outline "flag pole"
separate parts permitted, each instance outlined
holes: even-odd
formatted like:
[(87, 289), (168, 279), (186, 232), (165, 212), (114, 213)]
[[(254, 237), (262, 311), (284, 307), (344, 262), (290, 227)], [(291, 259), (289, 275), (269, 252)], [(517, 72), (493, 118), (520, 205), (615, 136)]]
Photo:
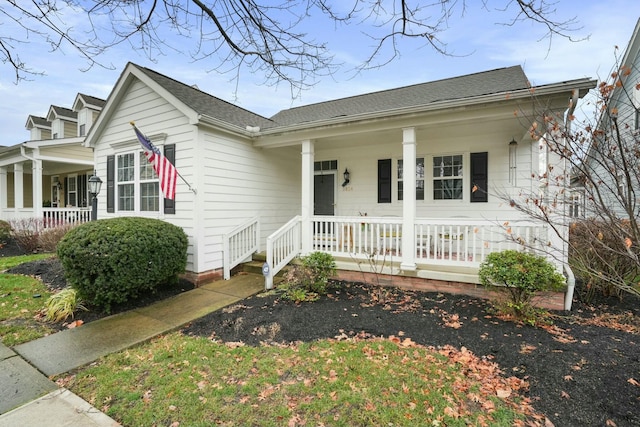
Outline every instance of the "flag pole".
[[(175, 170), (177, 174), (183, 181), (187, 186), (189, 190), (193, 192), (194, 194), (198, 194), (197, 193), (196, 189), (192, 187), (180, 173), (177, 169), (176, 167)], [(139, 132), (140, 134), (144, 135), (136, 126), (134, 121), (130, 121), (131, 126)]]

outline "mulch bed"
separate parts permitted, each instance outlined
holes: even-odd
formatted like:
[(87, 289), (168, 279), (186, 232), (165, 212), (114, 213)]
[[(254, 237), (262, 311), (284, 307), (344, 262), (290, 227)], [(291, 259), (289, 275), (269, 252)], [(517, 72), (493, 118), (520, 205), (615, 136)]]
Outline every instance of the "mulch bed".
[[(552, 326), (543, 329), (503, 320), (493, 314), (491, 306), (485, 301), (463, 296), (408, 291), (342, 282), (328, 295), (315, 302), (298, 304), (281, 300), (275, 295), (260, 295), (252, 297), (235, 306), (215, 312), (192, 323), (183, 329), (183, 333), (229, 342), (241, 341), (250, 345), (274, 342), (312, 341), (325, 338), (368, 337), (406, 337), (419, 344), (436, 347), (448, 345), (465, 347), (477, 355), (497, 363), (506, 375), (526, 379), (530, 385), (528, 396), (533, 400), (533, 406), (557, 426), (640, 426), (640, 339), (639, 302), (637, 298), (616, 299), (594, 306), (577, 303), (571, 313), (554, 313)], [(632, 333), (603, 326), (605, 325), (636, 331)]]
[[(463, 296), (407, 291), (391, 288), (380, 288), (354, 283), (337, 283), (328, 295), (315, 302), (298, 304), (281, 300), (273, 293), (253, 296), (232, 307), (217, 311), (195, 321), (183, 328), (184, 334), (253, 345), (275, 342), (309, 341), (326, 338), (369, 337), (403, 337), (426, 346), (446, 346), (465, 347), (477, 355), (495, 362), (507, 376), (516, 376), (527, 380), (530, 386), (528, 394), (537, 410), (543, 413), (554, 426), (640, 426), (640, 300), (632, 296), (603, 300), (595, 304), (586, 304), (576, 301), (572, 312), (555, 312), (552, 317), (553, 325), (543, 328), (520, 324), (499, 318), (486, 301)], [(38, 276), (54, 290), (67, 286), (59, 263), (56, 258), (27, 264), (11, 269), (12, 273)], [(179, 286), (115, 308), (113, 312), (135, 308), (192, 288), (191, 284), (185, 281)], [(79, 313), (76, 317), (86, 322), (104, 317), (106, 313)]]

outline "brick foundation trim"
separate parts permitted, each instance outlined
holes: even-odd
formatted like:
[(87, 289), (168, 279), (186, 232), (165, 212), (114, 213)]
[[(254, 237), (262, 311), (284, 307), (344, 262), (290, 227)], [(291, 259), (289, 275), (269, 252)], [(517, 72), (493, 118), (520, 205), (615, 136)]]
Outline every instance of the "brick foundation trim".
[(197, 287), (210, 282), (223, 279), (223, 269), (217, 269), (215, 270), (211, 270), (204, 272), (199, 273), (191, 272), (187, 272), (180, 276), (192, 283)]
[[(402, 289), (463, 295), (490, 300), (498, 299), (502, 296), (500, 292), (487, 290), (484, 286), (477, 284), (464, 283), (397, 275), (391, 275), (371, 273), (367, 273), (358, 271), (338, 270), (337, 274), (337, 278), (341, 280), (355, 282), (363, 282), (372, 285), (386, 286), (387, 287), (394, 286)], [(550, 310), (564, 310), (564, 292), (541, 292), (534, 297), (532, 302), (534, 306)]]

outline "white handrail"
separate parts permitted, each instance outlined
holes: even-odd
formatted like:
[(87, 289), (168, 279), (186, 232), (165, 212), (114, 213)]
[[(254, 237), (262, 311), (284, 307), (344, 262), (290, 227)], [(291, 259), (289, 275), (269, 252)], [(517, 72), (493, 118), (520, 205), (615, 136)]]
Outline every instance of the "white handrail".
[(273, 289), (273, 279), (277, 273), (281, 271), (288, 263), (301, 253), (302, 248), (301, 237), (301, 216), (296, 216), (267, 238), (266, 247), (266, 263), (269, 271), (265, 271), (265, 289)]
[(231, 270), (236, 266), (248, 258), (254, 253), (259, 251), (260, 233), (260, 224), (258, 216), (251, 219), (237, 226), (223, 237), (223, 276), (225, 280), (229, 280), (231, 276)]

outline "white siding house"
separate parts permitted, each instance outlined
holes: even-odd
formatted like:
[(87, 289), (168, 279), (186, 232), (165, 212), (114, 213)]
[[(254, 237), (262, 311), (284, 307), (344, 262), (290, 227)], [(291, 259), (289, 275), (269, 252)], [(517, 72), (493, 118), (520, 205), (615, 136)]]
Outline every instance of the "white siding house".
[[(545, 105), (544, 112), (562, 116), (569, 104), (595, 86), (595, 80), (581, 79), (531, 88), (521, 68), (516, 66), (284, 110), (270, 118), (262, 117), (146, 68), (128, 63), (84, 144), (94, 149), (96, 172), (107, 183), (99, 197), (99, 218), (128, 215), (160, 218), (182, 227), (189, 237), (188, 270), (196, 282), (228, 275), (230, 268), (256, 251), (266, 251), (269, 270), (266, 282), (269, 287), (274, 273), (293, 257), (319, 249), (337, 256), (341, 270), (366, 274), (362, 267), (371, 257), (380, 263), (381, 272), (391, 277), (477, 284), (477, 267), (490, 251), (535, 245), (548, 252), (553, 250), (560, 268), (567, 259), (563, 247), (556, 247), (543, 223), (533, 223), (509, 206), (507, 196), (541, 186), (533, 177), (540, 164), (539, 140), (531, 140), (529, 129), (532, 120), (541, 122), (537, 105)], [(131, 120), (173, 162), (180, 174), (175, 202), (163, 199), (156, 179), (149, 175), (142, 152), (131, 126)], [(565, 168), (559, 163), (555, 173), (566, 174)]]
[(0, 219), (12, 221), (39, 221), (45, 226), (55, 225), (64, 222), (80, 223), (90, 219), (87, 178), (93, 173), (93, 150), (84, 146), (84, 136), (80, 134), (80, 129), (89, 129), (99, 113), (105, 101), (78, 93), (72, 109), (51, 105), (46, 118), (29, 115), (25, 128), (30, 131), (30, 140), (25, 142), (0, 149)]

